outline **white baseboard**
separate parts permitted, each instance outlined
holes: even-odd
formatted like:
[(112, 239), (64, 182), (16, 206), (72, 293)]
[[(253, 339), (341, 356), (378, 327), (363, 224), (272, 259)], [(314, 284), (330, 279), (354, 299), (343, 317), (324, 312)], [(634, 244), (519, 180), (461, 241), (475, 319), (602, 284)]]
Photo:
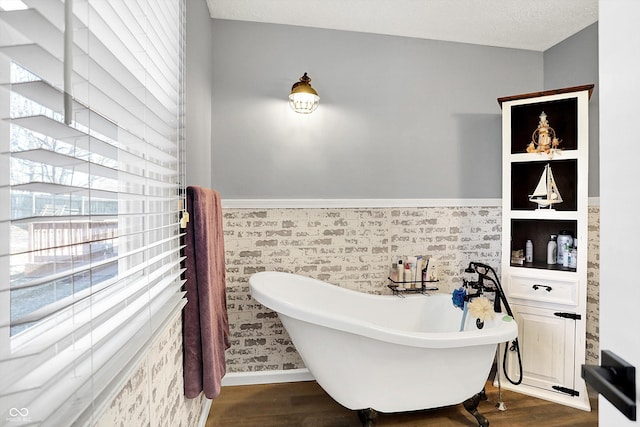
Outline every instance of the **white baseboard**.
[(307, 368), (303, 368), (299, 369), (284, 370), (270, 371), (247, 372), (231, 373), (227, 373), (222, 380), (222, 386), (254, 385), (257, 384), (282, 383), (286, 382), (309, 381), (314, 380), (314, 378)]
[(205, 399), (200, 418), (198, 425), (198, 427), (206, 427), (206, 424), (211, 407), (212, 403), (212, 399)]

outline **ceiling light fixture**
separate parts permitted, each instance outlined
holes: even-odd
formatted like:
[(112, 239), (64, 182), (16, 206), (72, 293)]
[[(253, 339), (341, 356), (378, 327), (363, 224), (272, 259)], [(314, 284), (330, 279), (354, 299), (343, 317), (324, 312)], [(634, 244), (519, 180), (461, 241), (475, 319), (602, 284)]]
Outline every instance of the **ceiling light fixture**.
[(289, 105), (297, 113), (307, 114), (315, 111), (319, 104), (319, 97), (317, 92), (311, 87), (310, 82), (311, 80), (306, 73), (299, 79), (299, 81), (293, 84), (289, 98)]

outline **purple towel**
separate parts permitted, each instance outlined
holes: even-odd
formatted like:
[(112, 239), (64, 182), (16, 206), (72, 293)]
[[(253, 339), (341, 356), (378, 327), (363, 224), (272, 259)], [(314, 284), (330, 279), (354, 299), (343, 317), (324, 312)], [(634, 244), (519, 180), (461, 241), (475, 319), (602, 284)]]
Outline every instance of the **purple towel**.
[(195, 399), (203, 390), (206, 398), (213, 399), (219, 395), (222, 379), (226, 372), (225, 350), (230, 347), (229, 330), (226, 301), (225, 260), (220, 196), (216, 191), (199, 187), (187, 187), (187, 208), (190, 218), (185, 235), (186, 297), (188, 301), (184, 309), (183, 318), (184, 376), (185, 397)]

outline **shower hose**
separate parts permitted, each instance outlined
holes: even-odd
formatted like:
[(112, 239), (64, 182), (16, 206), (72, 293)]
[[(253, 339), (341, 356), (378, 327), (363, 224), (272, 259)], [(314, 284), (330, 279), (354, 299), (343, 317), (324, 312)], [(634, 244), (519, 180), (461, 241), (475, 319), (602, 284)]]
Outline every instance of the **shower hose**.
[[(511, 343), (511, 345), (505, 345), (503, 354), (502, 367), (505, 378), (513, 385), (517, 385), (521, 383), (523, 379), (523, 370), (521, 354), (517, 336)], [(496, 298), (494, 304), (494, 308), (496, 312), (501, 312), (500, 306), (500, 302), (503, 303), (508, 315), (515, 319), (512, 311), (509, 305), (497, 274), (493, 268), (486, 264), (471, 261), (465, 272), (477, 273), (479, 277), (478, 283), (482, 283), (484, 278), (494, 284), (496, 294)], [(519, 375), (517, 380), (513, 380), (509, 375), (506, 368), (507, 351), (515, 351), (517, 354)], [(489, 271), (493, 277), (488, 276)]]

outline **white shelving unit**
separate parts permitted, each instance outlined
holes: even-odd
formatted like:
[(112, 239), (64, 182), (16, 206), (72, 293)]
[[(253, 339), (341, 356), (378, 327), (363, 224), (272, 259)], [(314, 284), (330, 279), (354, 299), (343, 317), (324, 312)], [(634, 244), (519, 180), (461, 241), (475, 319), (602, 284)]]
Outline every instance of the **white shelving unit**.
[[(503, 165), (503, 202), (502, 277), (504, 288), (519, 326), (519, 343), (522, 359), (522, 382), (517, 386), (503, 379), (502, 387), (584, 410), (590, 410), (586, 386), (581, 377), (581, 365), (585, 363), (588, 207), (588, 103), (594, 85), (577, 87), (499, 98), (502, 109)], [(551, 234), (558, 234), (565, 229), (577, 240), (577, 264), (575, 268), (547, 264), (547, 244)], [(564, 200), (552, 209), (540, 208), (529, 200), (547, 163), (551, 166), (558, 190)], [(548, 123), (560, 140), (559, 150), (547, 152), (526, 152), (539, 123), (542, 111), (547, 115)], [(533, 263), (511, 263), (512, 252), (524, 248), (527, 239), (532, 240), (534, 249)], [(519, 363), (516, 351), (507, 351), (506, 372), (513, 381), (519, 379)]]

